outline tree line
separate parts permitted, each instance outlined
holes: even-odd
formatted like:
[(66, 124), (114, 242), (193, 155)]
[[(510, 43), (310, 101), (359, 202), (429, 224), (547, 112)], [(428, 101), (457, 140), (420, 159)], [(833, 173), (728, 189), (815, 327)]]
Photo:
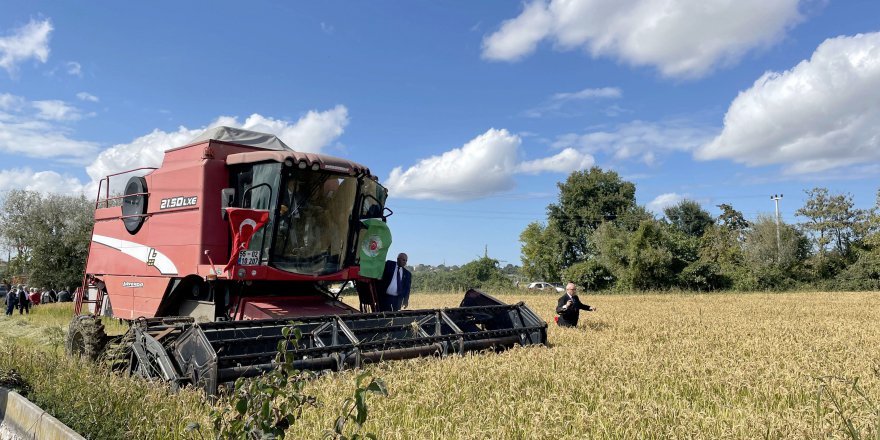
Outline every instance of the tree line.
[(0, 243), (4, 248), (7, 262), (0, 276), (6, 281), (21, 280), (34, 287), (75, 287), (81, 284), (94, 218), (94, 205), (83, 196), (47, 195), (25, 190), (13, 190), (7, 193), (0, 208)]
[(594, 167), (589, 170), (577, 171), (558, 184), (558, 201), (547, 206), (547, 221), (530, 223), (521, 234), (523, 272), (528, 278), (552, 281), (571, 281), (591, 290), (614, 289), (685, 289), (703, 291), (727, 289), (762, 290), (799, 288), (842, 289), (880, 289), (880, 190), (875, 206), (867, 210), (855, 208), (851, 194), (832, 194), (826, 187), (807, 190), (807, 202), (795, 212), (801, 223), (788, 224), (771, 216), (760, 216), (754, 221), (748, 220), (730, 204), (718, 204), (721, 214), (714, 218), (697, 201), (685, 200), (664, 209), (664, 216), (658, 218), (635, 201), (635, 184), (622, 180), (617, 173)]
[[(727, 289), (750, 290), (809, 288), (836, 290), (880, 289), (880, 190), (874, 208), (856, 209), (851, 194), (834, 194), (825, 188), (808, 189), (806, 203), (795, 212), (801, 223), (789, 224), (766, 215), (750, 221), (730, 204), (719, 204), (720, 215), (713, 217), (697, 201), (685, 200), (666, 208), (660, 218), (635, 202), (635, 184), (623, 180), (616, 172), (595, 168), (571, 173), (565, 181), (558, 183), (558, 200), (547, 207), (547, 221), (530, 223), (520, 235), (522, 267), (499, 265), (499, 261), (486, 255), (461, 266), (415, 267), (413, 279), (413, 290), (461, 289), (510, 286), (519, 275), (533, 281), (572, 281), (589, 290), (685, 289), (703, 291)], [(32, 286), (77, 286), (81, 281), (93, 223), (93, 205), (82, 196), (45, 195), (25, 190), (11, 190), (4, 199), (0, 211), (0, 239), (8, 261), (0, 274), (5, 280), (24, 276)]]

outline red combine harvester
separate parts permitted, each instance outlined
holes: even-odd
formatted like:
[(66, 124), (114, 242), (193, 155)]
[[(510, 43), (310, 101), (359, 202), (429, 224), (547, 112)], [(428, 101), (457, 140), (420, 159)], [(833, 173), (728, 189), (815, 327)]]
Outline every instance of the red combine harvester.
[[(95, 224), (84, 277), (67, 340), (67, 352), (96, 360), (106, 352), (133, 374), (167, 380), (174, 386), (194, 385), (214, 395), (219, 385), (271, 369), (285, 328), (295, 321), (303, 336), (293, 348), (300, 370), (338, 370), (376, 361), (546, 343), (546, 324), (524, 304), (507, 305), (481, 292), (469, 290), (458, 308), (378, 312), (378, 280), (390, 240), (385, 220), (392, 213), (384, 206), (387, 192), (365, 166), (343, 159), (292, 150), (275, 136), (221, 126), (207, 131), (187, 145), (166, 151), (161, 167), (128, 171), (103, 178), (96, 201)], [(120, 338), (108, 338), (99, 319), (102, 314), (130, 322), (130, 330)], [(354, 283), (361, 309), (352, 308), (338, 298), (339, 286)], [(111, 178), (127, 178), (122, 196), (111, 196)]]

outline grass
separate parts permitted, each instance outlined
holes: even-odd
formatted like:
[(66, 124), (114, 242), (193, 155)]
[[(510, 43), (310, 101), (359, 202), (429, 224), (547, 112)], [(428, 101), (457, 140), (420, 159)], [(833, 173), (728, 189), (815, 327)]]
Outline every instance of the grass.
[[(390, 396), (371, 399), (366, 430), (384, 439), (433, 438), (812, 438), (876, 438), (880, 433), (880, 327), (880, 296), (875, 293), (805, 293), (584, 295), (582, 299), (600, 310), (583, 314), (578, 329), (549, 328), (550, 347), (517, 348), (503, 353), (392, 362), (371, 367), (375, 376), (385, 379)], [(126, 438), (207, 438), (208, 405), (193, 391), (172, 395), (162, 387), (129, 378), (119, 377), (62, 357), (45, 336), (48, 327), (65, 329), (71, 313), (60, 305), (38, 306), (29, 317), (0, 318), (0, 369), (16, 368), (32, 385), (36, 402), (90, 438), (111, 438), (124, 431)], [(309, 384), (306, 391), (315, 395), (322, 406), (307, 410), (290, 438), (316, 438), (331, 425), (344, 398), (351, 395), (356, 371), (324, 376)], [(496, 296), (507, 302), (523, 301), (550, 323), (556, 294), (501, 293)], [(410, 305), (415, 308), (454, 307), (462, 294), (414, 294)], [(200, 423), (201, 432), (186, 432), (188, 423)], [(89, 418), (90, 411), (107, 416)]]

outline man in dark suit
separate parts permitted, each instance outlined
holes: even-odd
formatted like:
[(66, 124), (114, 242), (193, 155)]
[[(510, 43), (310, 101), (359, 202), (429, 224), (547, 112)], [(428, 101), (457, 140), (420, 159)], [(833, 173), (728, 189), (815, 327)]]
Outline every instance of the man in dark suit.
[(557, 324), (562, 327), (576, 327), (579, 317), (579, 310), (595, 311), (596, 309), (588, 305), (581, 303), (579, 298), (576, 293), (576, 287), (574, 283), (568, 283), (566, 287), (566, 293), (559, 298), (556, 312), (558, 315)]
[(407, 307), (410, 293), (411, 281), (411, 273), (405, 268), (409, 257), (404, 253), (400, 253), (397, 258), (396, 262), (390, 260), (386, 261), (384, 272), (379, 284), (379, 299), (381, 311), (396, 311)]

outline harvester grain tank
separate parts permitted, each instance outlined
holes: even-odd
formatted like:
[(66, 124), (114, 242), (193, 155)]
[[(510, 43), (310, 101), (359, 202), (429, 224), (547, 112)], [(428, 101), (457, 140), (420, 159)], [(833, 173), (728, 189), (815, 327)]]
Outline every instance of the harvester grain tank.
[[(133, 374), (167, 380), (175, 386), (195, 385), (214, 395), (219, 385), (272, 369), (279, 342), (285, 338), (283, 329), (295, 322), (303, 336), (291, 347), (300, 369), (337, 370), (383, 360), (546, 343), (546, 324), (523, 303), (509, 305), (479, 291), (469, 290), (457, 308), (379, 312), (377, 285), (390, 240), (386, 219), (392, 212), (384, 206), (387, 193), (367, 167), (351, 161), (320, 154), (296, 152), (272, 135), (225, 127), (212, 128), (184, 146), (166, 151), (161, 166), (111, 175), (101, 181), (95, 209), (95, 222), (85, 273), (67, 340), (68, 352), (95, 359), (106, 354)], [(129, 321), (130, 329), (123, 337), (110, 340), (105, 334), (100, 314)], [(359, 309), (340, 301), (338, 285), (353, 285), (358, 295)]]

